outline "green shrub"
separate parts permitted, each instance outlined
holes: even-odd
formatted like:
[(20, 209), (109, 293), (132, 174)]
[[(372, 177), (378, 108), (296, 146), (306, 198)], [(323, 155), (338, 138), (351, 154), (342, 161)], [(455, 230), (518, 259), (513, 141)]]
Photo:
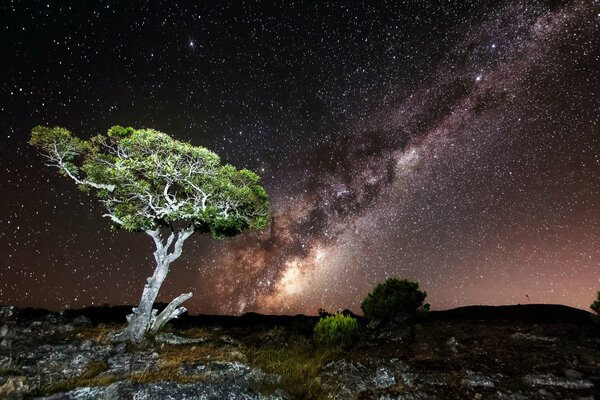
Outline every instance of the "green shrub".
[(367, 295), (361, 305), (361, 309), (366, 317), (373, 320), (390, 321), (394, 320), (399, 321), (406, 320), (420, 310), (429, 310), (429, 304), (423, 304), (427, 294), (419, 289), (418, 283), (409, 281), (405, 279), (401, 280), (394, 278), (389, 278), (384, 283), (377, 285), (373, 291)]
[(600, 290), (597, 294), (597, 297), (591, 305), (590, 308), (597, 314), (592, 316), (593, 320), (599, 325), (600, 325)]
[(354, 317), (340, 313), (333, 315), (321, 318), (314, 329), (313, 338), (317, 344), (324, 345), (346, 347), (352, 345), (358, 333), (358, 322)]

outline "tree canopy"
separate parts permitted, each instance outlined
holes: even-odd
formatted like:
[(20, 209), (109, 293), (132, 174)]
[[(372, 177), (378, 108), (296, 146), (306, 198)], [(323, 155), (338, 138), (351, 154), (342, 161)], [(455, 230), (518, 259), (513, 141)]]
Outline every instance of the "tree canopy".
[(117, 126), (110, 128), (107, 135), (97, 135), (88, 140), (78, 138), (65, 128), (38, 126), (33, 129), (30, 144), (41, 148), (50, 165), (58, 167), (61, 173), (75, 180), (81, 190), (87, 191), (92, 187), (108, 212), (103, 216), (109, 217), (115, 225), (129, 231), (142, 231), (164, 226), (173, 228), (175, 224), (184, 224), (187, 229), (210, 233), (217, 239), (238, 234), (247, 228), (264, 228), (268, 219), (268, 195), (260, 184), (260, 177), (251, 171), (221, 164), (219, 156), (205, 148), (176, 140), (164, 133), (151, 129), (139, 129)]

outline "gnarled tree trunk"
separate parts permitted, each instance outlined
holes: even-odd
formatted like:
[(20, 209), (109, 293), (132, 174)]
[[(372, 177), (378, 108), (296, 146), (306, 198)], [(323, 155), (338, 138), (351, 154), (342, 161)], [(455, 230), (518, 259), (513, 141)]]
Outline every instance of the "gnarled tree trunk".
[[(164, 242), (159, 228), (151, 230), (145, 232), (154, 239), (156, 247), (154, 254), (156, 265), (153, 275), (147, 279), (138, 307), (132, 309), (133, 313), (127, 316), (128, 325), (124, 331), (113, 338), (118, 341), (129, 341), (133, 343), (142, 343), (147, 333), (155, 333), (170, 320), (185, 312), (186, 308), (180, 305), (185, 301), (192, 297), (192, 293), (185, 293), (175, 298), (159, 315), (157, 309), (152, 308), (160, 289), (169, 271), (170, 264), (181, 255), (184, 242), (193, 232), (193, 227), (177, 232), (172, 232)], [(168, 252), (172, 246), (174, 250)]]

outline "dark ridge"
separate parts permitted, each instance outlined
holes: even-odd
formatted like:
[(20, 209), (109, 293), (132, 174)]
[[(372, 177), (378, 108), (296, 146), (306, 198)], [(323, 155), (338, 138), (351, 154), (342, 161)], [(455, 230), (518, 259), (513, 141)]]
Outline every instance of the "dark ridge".
[(563, 305), (545, 304), (532, 304), (522, 305), (489, 306), (468, 306), (442, 311), (430, 311), (429, 318), (436, 320), (499, 320), (520, 321), (532, 323), (550, 323), (559, 322), (588, 325), (593, 323), (590, 312), (583, 310)]
[[(430, 320), (445, 320), (449, 321), (466, 320), (497, 320), (520, 321), (532, 323), (554, 323), (559, 322), (583, 325), (589, 325), (594, 324), (590, 312), (568, 306), (547, 304), (530, 304), (526, 305), (482, 306), (468, 306), (442, 311), (433, 311), (416, 317), (415, 322)], [(316, 323), (321, 316), (291, 315), (268, 315), (252, 312), (239, 316), (217, 315), (189, 315), (185, 313), (171, 323), (178, 327), (187, 327), (199, 325), (215, 325), (226, 327), (273, 326), (292, 326), (305, 323)], [(93, 324), (104, 323), (124, 323), (126, 315), (131, 313), (132, 306), (93, 306), (82, 309), (54, 312), (39, 308), (26, 308), (20, 309), (12, 307), (14, 317), (20, 320), (32, 320), (51, 317), (68, 321), (80, 316), (86, 316)], [(361, 323), (368, 323), (367, 318), (355, 314), (345, 309), (343, 314), (355, 316)], [(167, 304), (157, 303), (155, 307), (162, 311)], [(0, 304), (0, 310), (9, 308)]]

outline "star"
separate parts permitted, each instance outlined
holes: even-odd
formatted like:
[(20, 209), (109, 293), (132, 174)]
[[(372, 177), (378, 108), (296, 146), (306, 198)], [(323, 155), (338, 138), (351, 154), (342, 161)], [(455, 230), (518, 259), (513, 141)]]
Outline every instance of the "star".
[[(120, 1), (86, 7), (47, 7), (47, 3), (23, 2), (0, 6), (0, 13), (12, 16), (2, 27), (5, 53), (14, 55), (3, 64), (9, 78), (0, 93), (4, 141), (0, 147), (0, 208), (0, 249), (0, 297), (3, 303), (59, 309), (66, 304), (79, 308), (93, 303), (135, 304), (152, 260), (151, 245), (138, 234), (111, 230), (93, 193), (83, 193), (49, 168), (27, 143), (33, 125), (61, 125), (88, 139), (116, 124), (158, 129), (184, 141), (216, 151), (222, 162), (257, 172), (270, 198), (269, 228), (217, 243), (198, 234), (173, 266), (163, 298), (194, 290), (190, 313), (238, 313), (246, 311), (277, 313), (314, 313), (320, 308), (359, 310), (360, 300), (370, 289), (392, 275), (421, 282), (434, 309), (461, 305), (519, 303), (526, 292), (533, 302), (554, 302), (587, 309), (599, 288), (600, 249), (598, 126), (599, 80), (592, 55), (600, 53), (597, 37), (597, 11), (590, 2), (498, 1), (485, 6), (474, 2), (415, 2), (410, 9), (393, 0), (355, 3), (349, 8), (330, 1), (291, 10), (279, 4), (264, 8), (250, 3), (235, 9), (222, 2), (189, 2), (155, 10), (150, 19), (147, 7)], [(424, 31), (410, 21), (428, 25)]]

